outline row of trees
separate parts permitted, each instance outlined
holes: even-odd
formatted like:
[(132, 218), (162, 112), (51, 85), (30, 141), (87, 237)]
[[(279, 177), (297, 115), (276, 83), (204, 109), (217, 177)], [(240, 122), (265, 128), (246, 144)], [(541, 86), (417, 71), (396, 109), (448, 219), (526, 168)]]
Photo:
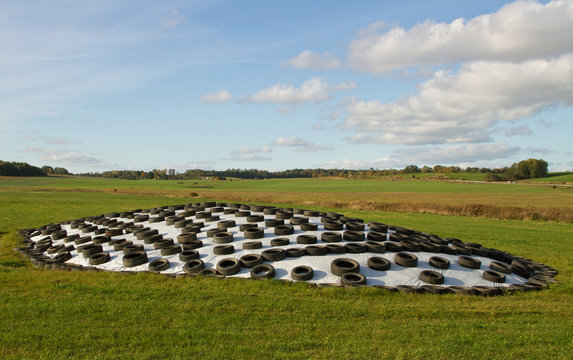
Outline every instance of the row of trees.
[(108, 171), (100, 173), (92, 173), (78, 174), (86, 176), (127, 179), (176, 179), (180, 180), (187, 179), (214, 178), (222, 179), (230, 177), (249, 179), (296, 178), (329, 177), (333, 176), (351, 178), (358, 178), (406, 174), (429, 173), (441, 174), (460, 173), (487, 173), (486, 180), (493, 181), (516, 180), (547, 176), (547, 162), (540, 159), (527, 159), (514, 164), (508, 168), (491, 169), (487, 168), (468, 167), (464, 169), (457, 166), (447, 166), (437, 165), (433, 167), (425, 166), (421, 168), (415, 165), (409, 165), (402, 169), (371, 169), (366, 170), (330, 169), (294, 169), (273, 172), (257, 169), (229, 169), (221, 171), (194, 169), (179, 173), (172, 169), (155, 169), (151, 171), (140, 171), (124, 170)]
[(0, 176), (45, 176), (49, 174), (70, 174), (65, 168), (59, 167), (52, 168), (51, 166), (44, 166), (41, 168), (31, 165), (25, 162), (8, 162), (0, 160)]
[[(351, 178), (358, 178), (406, 174), (429, 173), (441, 174), (456, 173), (486, 173), (486, 181), (508, 181), (543, 177), (547, 176), (548, 164), (544, 159), (526, 159), (513, 164), (509, 167), (496, 169), (469, 167), (463, 169), (456, 166), (447, 167), (439, 165), (432, 167), (425, 166), (421, 168), (415, 165), (409, 165), (402, 169), (371, 169), (366, 170), (330, 169), (295, 169), (273, 172), (257, 169), (228, 169), (223, 171), (192, 169), (179, 174), (173, 169), (155, 169), (151, 171), (116, 170), (99, 173), (86, 173), (77, 175), (97, 177), (128, 179), (132, 180), (141, 179), (185, 179), (216, 178), (223, 179), (229, 177), (249, 179), (294, 178), (329, 177), (333, 176)], [(69, 174), (67, 169), (60, 167), (43, 166), (42, 169), (24, 162), (10, 162), (0, 161), (0, 176), (30, 176), (63, 175)]]

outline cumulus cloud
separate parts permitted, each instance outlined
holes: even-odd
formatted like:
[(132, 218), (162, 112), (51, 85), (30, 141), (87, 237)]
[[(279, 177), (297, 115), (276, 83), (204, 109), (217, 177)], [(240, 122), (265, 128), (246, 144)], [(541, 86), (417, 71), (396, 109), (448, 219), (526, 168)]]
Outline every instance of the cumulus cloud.
[(279, 137), (272, 142), (271, 145), (276, 146), (290, 147), (294, 147), (295, 151), (302, 152), (313, 152), (333, 150), (332, 145), (316, 145), (313, 141), (305, 140), (301, 138), (295, 137)]
[(532, 60), (517, 63), (495, 62), (475, 62), (463, 65), (457, 73), (439, 71), (429, 80), (420, 84), (418, 93), (389, 103), (381, 103), (377, 101), (356, 101), (347, 107), (348, 114), (344, 123), (344, 127), (354, 129), (358, 132), (349, 139), (354, 143), (422, 144), (487, 142), (491, 140), (493, 127), (499, 120), (516, 121), (558, 105), (573, 105), (573, 54), (566, 54), (557, 58)]
[(244, 147), (236, 150), (230, 153), (229, 157), (226, 158), (226, 160), (241, 161), (268, 161), (273, 159), (271, 157), (262, 155), (263, 154), (273, 152), (272, 148), (264, 146), (265, 147)]
[(569, 0), (557, 0), (544, 4), (533, 1), (517, 1), (503, 7), (495, 13), (478, 16), (468, 21), (460, 18), (448, 23), (436, 23), (429, 21), (417, 25), (408, 30), (400, 27), (395, 27), (384, 33), (380, 34), (381, 24), (376, 23), (360, 33), (357, 38), (349, 43), (347, 60), (351, 67), (359, 71), (384, 72), (411, 67), (439, 65), (450, 63), (481, 60), (506, 61), (521, 61), (537, 57), (558, 56), (571, 51), (573, 40), (573, 2)]
[(186, 22), (186, 17), (177, 10), (173, 10), (168, 14), (163, 17), (160, 22), (161, 26), (165, 28), (170, 29), (174, 28), (181, 24)]
[(46, 143), (53, 145), (65, 145), (76, 144), (77, 142), (75, 141), (59, 137), (54, 137), (56, 138), (48, 138), (46, 139)]
[(520, 152), (520, 148), (510, 146), (505, 143), (489, 143), (487, 144), (474, 144), (445, 146), (441, 147), (432, 146), (406, 147), (397, 149), (390, 154), (392, 155), (370, 160), (358, 160), (346, 159), (339, 161), (331, 161), (320, 166), (327, 168), (354, 169), (366, 169), (373, 168), (377, 169), (390, 168), (402, 168), (411, 164), (447, 165), (463, 163), (468, 165), (480, 162), (506, 158), (514, 156)]
[(325, 102), (331, 98), (334, 91), (346, 90), (357, 87), (355, 84), (345, 82), (331, 86), (319, 78), (312, 78), (302, 83), (300, 87), (278, 83), (266, 89), (262, 90), (243, 100), (244, 102), (267, 103), (285, 104), (318, 103)]
[(305, 50), (301, 52), (301, 53), (287, 61), (287, 64), (295, 68), (300, 69), (328, 70), (335, 69), (340, 67), (340, 61), (333, 53), (326, 51), (321, 54), (313, 52), (309, 50)]
[(225, 103), (229, 102), (233, 100), (233, 97), (228, 90), (224, 89), (222, 89), (218, 91), (213, 93), (209, 93), (204, 95), (200, 98), (200, 101), (204, 103)]
[(46, 163), (64, 165), (86, 166), (103, 167), (108, 165), (103, 160), (99, 159), (96, 155), (83, 153), (84, 152), (65, 150), (60, 150), (37, 147), (30, 147), (23, 151), (26, 152), (30, 152), (38, 154), (38, 158)]
[(509, 137), (514, 136), (529, 136), (533, 134), (533, 133), (530, 128), (524, 125), (520, 126), (512, 127), (504, 129), (504, 134)]
[(394, 153), (393, 157), (397, 158), (406, 163), (423, 164), (423, 163), (436, 164), (444, 164), (473, 163), (478, 161), (499, 159), (515, 155), (520, 152), (520, 147), (512, 147), (505, 143), (489, 143), (487, 144), (472, 144), (437, 147), (412, 147), (397, 149)]

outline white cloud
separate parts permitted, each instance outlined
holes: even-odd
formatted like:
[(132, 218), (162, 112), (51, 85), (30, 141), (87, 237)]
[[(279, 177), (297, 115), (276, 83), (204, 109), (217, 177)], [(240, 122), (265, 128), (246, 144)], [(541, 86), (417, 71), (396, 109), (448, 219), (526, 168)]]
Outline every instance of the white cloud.
[(373, 168), (377, 169), (402, 168), (411, 164), (415, 164), (420, 166), (424, 164), (431, 165), (459, 165), (462, 163), (466, 166), (470, 166), (479, 162), (501, 159), (514, 156), (520, 152), (520, 148), (510, 146), (505, 143), (491, 143), (487, 144), (475, 144), (459, 145), (440, 147), (410, 147), (400, 148), (396, 150), (389, 156), (371, 160), (357, 160), (345, 159), (341, 161), (332, 161), (319, 166), (326, 168), (353, 169), (366, 169)]
[(512, 127), (504, 129), (504, 134), (509, 137), (514, 136), (529, 136), (533, 134), (533, 133), (530, 128), (524, 125), (520, 126)]
[(22, 152), (29, 152), (38, 154), (38, 158), (46, 163), (58, 165), (71, 165), (83, 167), (90, 166), (99, 168), (108, 167), (109, 165), (95, 155), (93, 154), (87, 154), (79, 151), (61, 150), (52, 149), (37, 147), (30, 147)]
[(318, 78), (312, 78), (302, 83), (300, 87), (278, 83), (266, 89), (260, 91), (242, 101), (248, 102), (286, 104), (297, 104), (313, 102), (314, 103), (321, 103), (329, 100), (332, 96), (332, 92), (351, 89), (356, 87), (356, 84), (343, 82), (332, 86)]
[(438, 147), (410, 147), (397, 149), (392, 156), (404, 162), (414, 164), (446, 164), (473, 163), (477, 161), (490, 160), (504, 158), (518, 154), (521, 148), (509, 146), (507, 143), (490, 143), (486, 144), (472, 144)]
[(274, 140), (271, 144), (271, 145), (276, 146), (286, 146), (290, 147), (307, 146), (312, 145), (312, 142), (300, 138), (294, 137), (278, 137), (278, 138)]
[(225, 158), (225, 160), (240, 161), (268, 161), (273, 159), (271, 157), (262, 155), (263, 154), (273, 152), (272, 148), (265, 146), (261, 147), (244, 147), (231, 152), (229, 157)]
[(272, 152), (272, 148), (264, 146), (265, 147), (246, 147), (238, 149), (233, 152), (233, 154), (243, 154), (262, 153), (268, 153)]
[(201, 102), (206, 103), (226, 103), (232, 101), (233, 97), (228, 90), (224, 89), (222, 89), (214, 93), (210, 93), (203, 95), (200, 99)]
[(494, 125), (500, 120), (504, 120), (514, 122), (555, 106), (573, 104), (573, 54), (567, 54), (558, 58), (533, 60), (517, 63), (491, 62), (476, 62), (462, 65), (457, 74), (443, 71), (436, 72), (433, 78), (419, 85), (419, 90), (417, 94), (389, 103), (383, 104), (377, 101), (356, 101), (347, 107), (348, 115), (343, 126), (358, 131), (349, 141), (356, 143), (370, 142), (375, 143), (402, 144), (472, 143), (490, 141)]
[(340, 67), (340, 60), (334, 56), (331, 52), (326, 51), (321, 54), (313, 52), (309, 50), (305, 50), (301, 52), (301, 53), (287, 61), (287, 64), (295, 68), (300, 69), (328, 70), (335, 69)]
[(75, 141), (59, 137), (54, 137), (56, 138), (50, 138), (46, 139), (46, 143), (54, 145), (65, 145), (76, 144), (77, 142)]
[(173, 10), (168, 14), (163, 17), (160, 22), (161, 26), (165, 28), (170, 29), (174, 28), (181, 24), (186, 22), (186, 17), (177, 10)]
[(330, 145), (317, 145), (311, 141), (296, 137), (279, 137), (272, 142), (271, 145), (275, 146), (292, 147), (296, 148), (295, 151), (302, 152), (310, 152), (327, 151), (335, 149)]
[(302, 152), (313, 152), (324, 151), (328, 151), (335, 150), (333, 146), (329, 144), (325, 145), (318, 145), (313, 144), (305, 146), (297, 147), (295, 151)]
[(354, 69), (372, 72), (385, 72), (410, 67), (427, 66), (478, 60), (511, 61), (520, 61), (537, 57), (558, 56), (571, 51), (573, 40), (573, 2), (569, 0), (557, 0), (544, 4), (533, 1), (517, 1), (509, 4), (492, 14), (480, 15), (468, 21), (457, 19), (449, 23), (435, 23), (427, 21), (408, 30), (400, 27), (395, 27), (380, 35), (380, 23), (373, 24), (349, 44), (348, 62)]

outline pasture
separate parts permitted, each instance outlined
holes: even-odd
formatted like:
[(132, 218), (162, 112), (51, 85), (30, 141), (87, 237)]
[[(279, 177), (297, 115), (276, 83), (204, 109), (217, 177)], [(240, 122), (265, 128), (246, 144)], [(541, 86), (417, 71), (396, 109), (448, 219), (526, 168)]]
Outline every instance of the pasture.
[[(447, 216), (430, 212), (382, 211), (356, 206), (369, 201), (463, 205), (487, 204), (497, 207), (531, 207), (535, 209), (558, 209), (568, 214), (573, 208), (573, 193), (570, 189), (539, 186), (394, 180), (298, 179), (254, 181), (239, 180), (227, 181), (193, 180), (180, 181), (126, 180), (48, 177), (21, 179), (0, 179), (0, 358), (190, 358), (408, 358), (569, 358), (573, 347), (572, 279), (573, 227), (571, 222), (499, 219), (492, 216)], [(557, 282), (548, 290), (488, 298), (455, 295), (403, 294), (368, 288), (320, 288), (277, 281), (224, 280), (194, 277), (174, 278), (151, 274), (124, 274), (43, 270), (32, 267), (27, 260), (11, 250), (19, 241), (16, 230), (107, 212), (200, 201), (203, 200), (235, 201), (338, 211), (350, 216), (363, 218), (483, 244), (542, 262), (558, 270)]]

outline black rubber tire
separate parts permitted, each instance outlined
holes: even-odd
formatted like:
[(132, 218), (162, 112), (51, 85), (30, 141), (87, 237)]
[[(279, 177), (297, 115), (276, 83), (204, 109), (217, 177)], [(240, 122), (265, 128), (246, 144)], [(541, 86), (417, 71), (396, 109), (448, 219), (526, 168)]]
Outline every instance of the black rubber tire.
[(349, 230), (363, 232), (365, 229), (365, 227), (364, 223), (354, 222), (347, 222), (346, 225), (346, 229)]
[(437, 272), (430, 270), (424, 270), (420, 273), (419, 278), (420, 280), (426, 282), (426, 283), (435, 285), (436, 284), (443, 284), (444, 280), (444, 276), (441, 274)]
[(435, 257), (429, 257), (429, 263), (432, 267), (442, 269), (448, 269), (450, 266), (450, 262), (449, 260), (442, 257), (433, 256)]
[(395, 287), (399, 292), (406, 293), (422, 293), (424, 292), (423, 288), (411, 285), (398, 285)]
[(405, 240), (401, 240), (400, 243), (402, 246), (403, 251), (417, 252), (421, 251), (421, 244), (417, 242), (413, 241)]
[(385, 233), (375, 232), (376, 231), (371, 231), (367, 233), (367, 239), (370, 240), (374, 241), (378, 241), (382, 242), (387, 240), (387, 237)]
[(251, 241), (249, 242), (244, 242), (242, 246), (243, 250), (251, 250), (258, 249), (262, 248), (262, 242), (258, 241)]
[(418, 262), (418, 258), (414, 255), (408, 253), (400, 252), (396, 254), (394, 258), (394, 262), (398, 265), (405, 267), (416, 267)]
[(289, 245), (290, 241), (288, 238), (275, 238), (270, 241), (270, 245), (273, 247), (280, 246), (285, 246)]
[(496, 261), (491, 261), (489, 268), (493, 270), (501, 273), (510, 274), (512, 273), (512, 271), (511, 267), (503, 263)]
[(340, 282), (343, 285), (352, 286), (365, 285), (367, 284), (367, 280), (365, 276), (359, 273), (353, 272), (348, 272), (341, 275)]
[(372, 257), (367, 260), (367, 263), (368, 267), (374, 270), (381, 271), (385, 271), (390, 269), (391, 267), (391, 262), (385, 258), (381, 257)]
[(107, 252), (102, 251), (91, 255), (89, 257), (89, 263), (92, 265), (100, 265), (110, 261), (111, 258), (109, 253)]
[(174, 245), (174, 241), (171, 239), (167, 238), (155, 242), (153, 245), (154, 245), (154, 249), (158, 250)]
[(433, 244), (425, 243), (421, 243), (421, 250), (422, 252), (439, 253), (441, 252), (441, 247), (442, 246)]
[(239, 260), (242, 267), (247, 268), (251, 268), (255, 266), (255, 265), (262, 264), (264, 259), (261, 255), (257, 254), (246, 254), (248, 255), (243, 255)]
[(199, 259), (200, 257), (200, 255), (198, 251), (194, 250), (183, 250), (183, 251), (179, 253), (179, 260), (183, 262), (187, 262), (194, 259)]
[(214, 247), (213, 249), (213, 253), (216, 255), (228, 255), (234, 253), (234, 249), (235, 250), (233, 245), (226, 244), (224, 245), (219, 245)]
[(499, 272), (492, 270), (486, 270), (482, 272), (482, 277), (486, 280), (497, 283), (503, 283), (507, 280), (506, 279), (505, 275)]
[(423, 285), (422, 288), (423, 288), (425, 293), (435, 294), (439, 294), (439, 295), (443, 294), (447, 294), (453, 292), (447, 287), (431, 285)]
[(111, 240), (111, 238), (110, 237), (102, 236), (97, 236), (93, 238), (93, 243), (96, 245), (106, 244), (110, 242)]
[(185, 263), (183, 267), (184, 272), (189, 275), (196, 275), (202, 270), (205, 268), (204, 262), (202, 260), (198, 259), (192, 259)]
[(338, 254), (342, 254), (346, 253), (346, 248), (344, 245), (340, 244), (330, 244), (330, 243), (325, 245), (328, 251), (328, 253)]
[(386, 244), (380, 242), (372, 241), (365, 241), (364, 244), (366, 248), (366, 251), (374, 253), (385, 253), (386, 251)]
[(458, 259), (458, 263), (460, 266), (472, 269), (480, 269), (481, 265), (481, 261), (475, 258), (474, 258), (467, 256), (460, 256)]
[(309, 219), (305, 217), (291, 217), (289, 220), (290, 224), (293, 225), (299, 225), (310, 222), (309, 221)]
[(55, 262), (58, 262), (63, 263), (72, 258), (72, 256), (70, 252), (60, 252), (62, 253), (58, 253), (52, 260)]
[(147, 253), (144, 251), (135, 251), (124, 255), (122, 259), (123, 265), (125, 267), (133, 267), (144, 264), (148, 261)]
[(363, 232), (350, 230), (348, 230), (343, 233), (343, 239), (349, 241), (363, 241), (365, 240), (365, 236)]
[(341, 276), (342, 274), (350, 272), (359, 273), (360, 269), (360, 266), (358, 262), (352, 259), (346, 258), (337, 258), (331, 262), (331, 271), (334, 275)]
[(274, 233), (277, 235), (290, 235), (294, 233), (294, 228), (292, 225), (288, 225), (284, 224), (286, 225), (280, 225), (275, 227), (274, 229)]
[(152, 244), (163, 239), (163, 237), (161, 234), (157, 234), (155, 235), (150, 235), (143, 238), (143, 242), (146, 244)]
[(228, 228), (236, 227), (236, 223), (235, 220), (222, 220), (224, 221), (220, 221), (217, 225), (217, 228), (220, 229), (227, 231)]
[(238, 259), (234, 258), (224, 258), (217, 263), (216, 268), (218, 272), (225, 276), (230, 276), (236, 274), (240, 271), (241, 267)]
[(264, 216), (262, 215), (251, 215), (247, 217), (247, 222), (252, 223), (257, 223), (265, 221)]
[(317, 231), (318, 229), (318, 225), (313, 223), (303, 223), (300, 225), (300, 229), (304, 231)]
[(449, 286), (448, 289), (449, 289), (451, 293), (466, 295), (473, 295), (476, 293), (475, 292), (471, 287), (463, 286)]
[(474, 294), (476, 295), (483, 296), (487, 296), (487, 297), (500, 295), (504, 292), (503, 291), (502, 289), (498, 287), (480, 286), (473, 286), (472, 289), (474, 290)]
[(261, 228), (256, 227), (252, 227), (244, 230), (244, 235), (245, 239), (259, 239), (264, 237), (264, 230)]
[(323, 232), (321, 235), (321, 240), (324, 242), (328, 242), (330, 243), (335, 242), (339, 242), (342, 240), (342, 236), (340, 233), (336, 232)]
[(196, 241), (192, 241), (185, 243), (182, 244), (182, 248), (185, 250), (192, 250), (197, 249), (203, 247), (203, 245), (202, 241), (198, 240), (194, 240)]
[(177, 240), (180, 244), (189, 243), (197, 240), (197, 237), (195, 233), (185, 233), (177, 236)]
[(92, 255), (103, 251), (103, 249), (101, 245), (90, 244), (83, 247), (81, 251), (84, 258), (88, 258)]
[(283, 249), (275, 248), (271, 248), (273, 249), (264, 250), (261, 254), (266, 261), (279, 261), (285, 258), (286, 256), (286, 251)]
[(300, 257), (306, 255), (306, 253), (305, 249), (301, 248), (290, 248), (285, 250), (286, 254), (286, 257)]
[(177, 254), (183, 251), (180, 245), (173, 245), (161, 249), (161, 255), (163, 256), (167, 256)]
[(247, 223), (239, 226), (239, 230), (240, 232), (244, 232), (246, 229), (251, 228), (256, 228), (259, 226), (256, 224)]
[(213, 243), (218, 244), (224, 244), (229, 243), (233, 241), (233, 234), (229, 232), (223, 231), (224, 232), (219, 232), (213, 235)]
[(342, 222), (335, 220), (328, 220), (324, 222), (323, 225), (326, 230), (334, 230), (338, 231), (339, 230), (343, 230), (343, 226), (344, 226)]
[(317, 237), (314, 235), (305, 234), (297, 236), (296, 241), (299, 244), (303, 244), (307, 245), (308, 244), (316, 244), (317, 242)]
[(275, 275), (275, 269), (272, 265), (268, 264), (258, 264), (251, 268), (250, 273), (251, 278), (256, 279), (264, 279), (273, 278)]
[(140, 244), (128, 244), (123, 247), (122, 251), (124, 255), (134, 252), (144, 251), (144, 246)]
[(306, 281), (310, 280), (314, 276), (314, 272), (311, 266), (297, 266), (292, 269), (290, 273), (292, 279), (296, 281)]
[(162, 258), (161, 259), (157, 259), (150, 262), (148, 266), (149, 271), (156, 272), (160, 272), (165, 270), (169, 268), (170, 264), (169, 260)]
[(321, 256), (326, 255), (328, 250), (327, 249), (326, 247), (317, 245), (309, 245), (311, 246), (306, 246), (305, 249), (306, 254), (310, 255), (311, 256)]
[(93, 241), (92, 240), (91, 236), (83, 236), (76, 239), (75, 238), (74, 243), (77, 245), (79, 245), (87, 243), (91, 241)]
[(206, 232), (207, 237), (212, 238), (217, 234), (220, 233), (226, 232), (226, 230), (217, 228), (210, 228), (212, 229), (208, 229)]
[(203, 269), (198, 272), (197, 275), (207, 277), (222, 277), (222, 274), (218, 273), (220, 272), (214, 268), (206, 268), (208, 269)]
[(366, 247), (364, 244), (360, 243), (348, 243), (346, 244), (345, 245), (346, 249), (346, 253), (365, 253), (366, 251)]
[(275, 227), (280, 225), (284, 225), (284, 220), (273, 219), (269, 219), (265, 221), (265, 226), (269, 228)]

